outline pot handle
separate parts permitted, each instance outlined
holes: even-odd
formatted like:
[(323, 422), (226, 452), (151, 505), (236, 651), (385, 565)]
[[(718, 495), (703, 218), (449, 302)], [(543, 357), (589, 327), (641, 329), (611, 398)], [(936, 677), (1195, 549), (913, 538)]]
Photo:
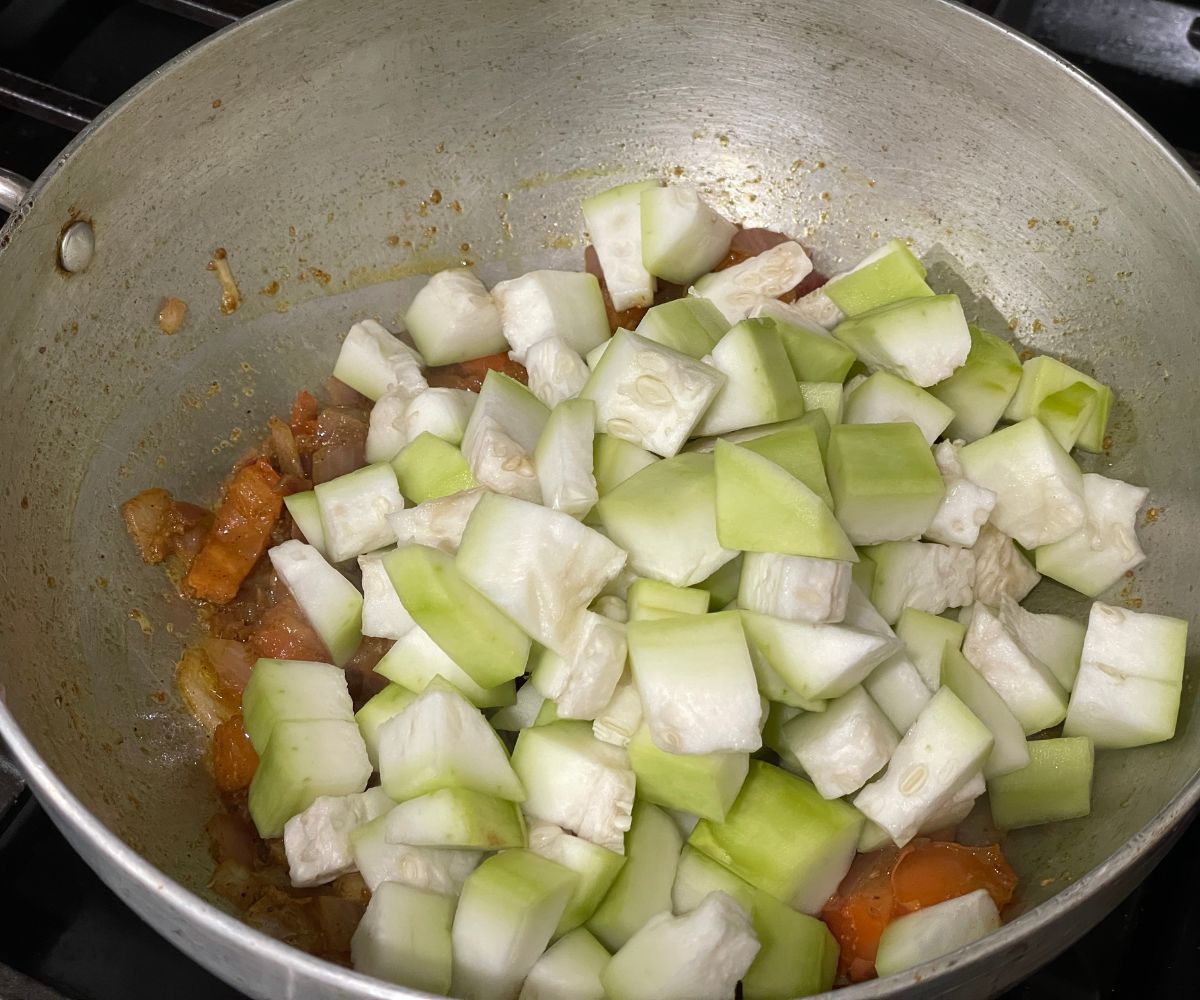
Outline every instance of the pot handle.
[(31, 185), (29, 180), (16, 173), (0, 167), (0, 211), (12, 213), (24, 199)]

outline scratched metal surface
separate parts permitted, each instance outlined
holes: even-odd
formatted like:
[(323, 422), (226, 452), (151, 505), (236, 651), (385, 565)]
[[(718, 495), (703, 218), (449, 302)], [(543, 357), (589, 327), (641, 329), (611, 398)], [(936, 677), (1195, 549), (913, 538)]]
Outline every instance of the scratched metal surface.
[[(660, 175), (695, 182), (738, 221), (782, 227), (812, 247), (819, 266), (831, 271), (893, 235), (911, 237), (943, 287), (973, 289), (971, 313), (1021, 344), (1075, 362), (1118, 388), (1112, 455), (1094, 464), (1149, 485), (1161, 516), (1142, 532), (1151, 562), (1118, 599), (1193, 619), (1198, 473), (1190, 457), (1200, 426), (1193, 401), (1200, 294), (1200, 193), (1176, 161), (1086, 82), (998, 27), (939, 1), (882, 0), (867, 7), (834, 2), (466, 3), (451, 5), (299, 0), (254, 18), (159, 72), (55, 165), (0, 239), (0, 411), (10, 432), (0, 455), (0, 673), (10, 713), (0, 723), (50, 812), (101, 874), (180, 946), (254, 996), (402, 996), (256, 935), (200, 901), (211, 866), (202, 829), (214, 806), (200, 735), (176, 701), (170, 675), (192, 618), (160, 571), (138, 563), (115, 515), (118, 502), (150, 484), (209, 501), (222, 474), (299, 386), (324, 380), (349, 322), (370, 315), (394, 326), (424, 273), (468, 261), (490, 282), (538, 266), (579, 267), (583, 243), (579, 198), (620, 180)], [(1008, 844), (1025, 879), (1021, 907), (1032, 911), (989, 940), (928, 968), (844, 994), (995, 992), (1082, 932), (1152, 861), (1173, 822), (1196, 800), (1196, 669), (1190, 670), (1177, 740), (1167, 745), (1099, 758), (1093, 818), (1013, 835)], [(55, 235), (73, 215), (93, 220), (99, 249), (88, 272), (68, 279), (53, 267)], [(226, 249), (244, 304), (225, 316), (208, 262), (217, 246)], [(166, 337), (154, 320), (166, 295), (188, 302), (185, 326)], [(1069, 599), (1047, 587), (1046, 604), (1062, 607)]]

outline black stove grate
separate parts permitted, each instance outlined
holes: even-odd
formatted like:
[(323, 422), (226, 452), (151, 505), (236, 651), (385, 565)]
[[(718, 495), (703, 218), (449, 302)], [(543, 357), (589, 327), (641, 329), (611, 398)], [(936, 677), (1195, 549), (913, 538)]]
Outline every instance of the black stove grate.
[(1069, 59), (1131, 106), (1188, 160), (1195, 169), (1200, 170), (1200, 2), (1185, 0), (979, 0), (967, 3), (1046, 45)]
[[(167, 993), (177, 1000), (238, 1000), (239, 994), (198, 967), (126, 908), (93, 874), (50, 823), (0, 748), (0, 879), (8, 928), (0, 938), (0, 1000), (156, 1000)], [(174, 55), (218, 29), (266, 5), (255, 0), (0, 0), (0, 165), (32, 179), (111, 101)], [(1200, 167), (1200, 6), (1175, 0), (975, 0), (968, 4), (1043, 42), (1072, 60), (1133, 107), (1195, 166)], [(1200, 995), (1200, 826), (1194, 823), (1160, 867), (1111, 915), (1074, 947), (1008, 994), (1009, 1000), (1084, 1000), (1151, 995), (1170, 997)]]

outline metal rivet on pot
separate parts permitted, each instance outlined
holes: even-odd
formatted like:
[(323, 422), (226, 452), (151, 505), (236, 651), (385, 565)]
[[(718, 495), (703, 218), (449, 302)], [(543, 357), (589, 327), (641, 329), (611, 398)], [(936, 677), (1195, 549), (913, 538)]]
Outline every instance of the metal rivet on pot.
[(69, 224), (60, 234), (58, 249), (58, 263), (64, 271), (73, 274), (85, 271), (91, 263), (95, 250), (95, 237), (93, 228), (89, 222), (81, 220)]

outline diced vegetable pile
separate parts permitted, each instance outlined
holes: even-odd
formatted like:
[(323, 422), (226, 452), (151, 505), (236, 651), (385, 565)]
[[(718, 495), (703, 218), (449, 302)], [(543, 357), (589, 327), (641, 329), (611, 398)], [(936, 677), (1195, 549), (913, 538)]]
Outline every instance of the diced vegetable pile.
[[(262, 838), (282, 837), (294, 886), (318, 886), (357, 869), (372, 893), (351, 949), (357, 969), (410, 987), (467, 998), (730, 999), (738, 983), (746, 1000), (801, 996), (934, 959), (995, 929), (1017, 881), (999, 851), (943, 842), (985, 793), (1000, 831), (1088, 815), (1095, 749), (1143, 746), (1173, 737), (1180, 700), (1187, 623), (1096, 601), (1086, 623), (1020, 606), (1043, 575), (1095, 599), (1144, 560), (1134, 525), (1148, 490), (1080, 470), (1071, 451), (1103, 451), (1113, 392), (1077, 369), (1046, 356), (1021, 361), (1008, 342), (967, 322), (958, 297), (932, 291), (920, 261), (897, 239), (793, 302), (780, 301), (813, 271), (807, 252), (791, 239), (719, 271), (737, 230), (687, 187), (627, 184), (585, 200), (582, 210), (604, 275), (541, 270), (487, 288), (467, 269), (434, 274), (407, 310), (408, 343), (369, 319), (349, 329), (333, 375), (373, 401), (364, 467), (284, 499), (302, 536), (269, 548), (270, 564), (328, 650), (330, 662), (259, 659), (241, 696), (245, 733), (261, 758), (249, 787), (249, 812)], [(507, 351), (528, 370), (528, 384), (489, 370), (478, 393), (427, 385), (426, 369)], [(375, 669), (389, 684), (355, 712), (343, 669), (365, 635), (394, 641)], [(635, 329), (610, 330), (607, 307), (645, 310)], [(686, 295), (653, 305), (658, 281), (687, 287)]]

